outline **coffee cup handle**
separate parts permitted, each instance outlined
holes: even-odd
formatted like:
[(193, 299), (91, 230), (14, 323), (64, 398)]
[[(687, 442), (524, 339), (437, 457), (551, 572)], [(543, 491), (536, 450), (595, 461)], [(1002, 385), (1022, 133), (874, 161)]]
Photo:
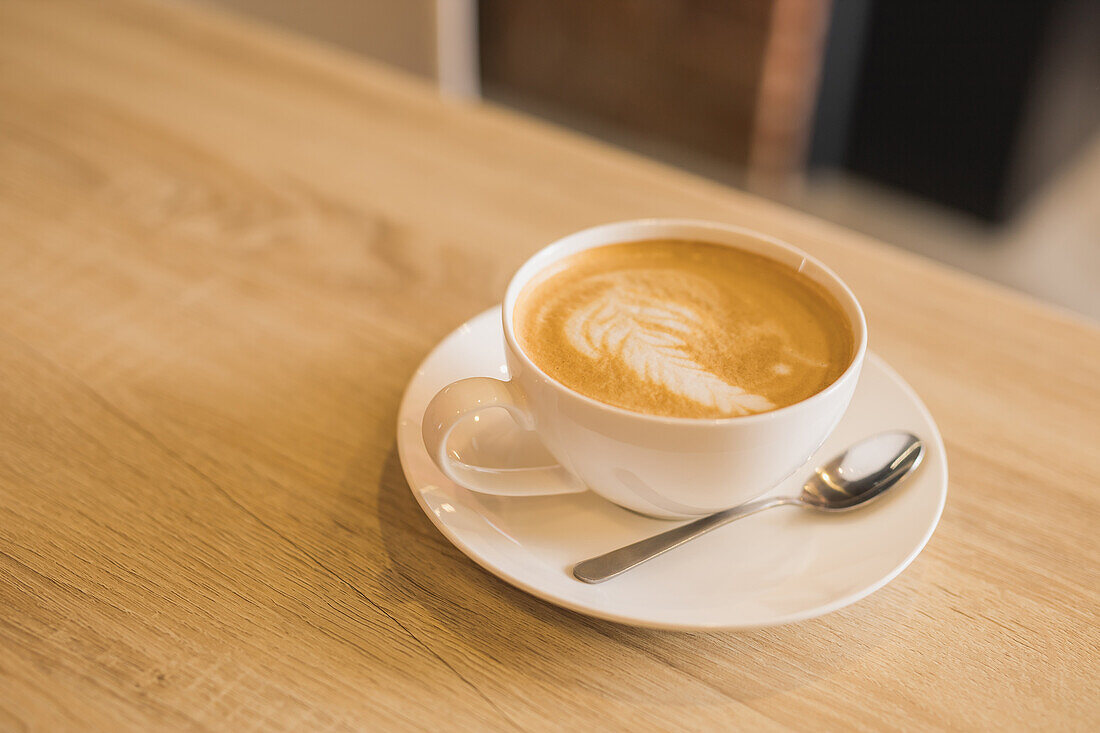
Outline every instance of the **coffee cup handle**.
[(494, 408), (506, 409), (521, 430), (534, 430), (534, 420), (526, 405), (526, 399), (513, 382), (486, 377), (473, 377), (454, 382), (437, 393), (426, 409), (422, 425), (423, 440), (431, 458), (446, 476), (461, 486), (476, 492), (504, 496), (531, 496), (585, 492), (586, 487), (558, 464), (543, 467), (498, 469), (473, 466), (458, 461), (447, 452), (448, 439), (459, 422), (480, 412)]

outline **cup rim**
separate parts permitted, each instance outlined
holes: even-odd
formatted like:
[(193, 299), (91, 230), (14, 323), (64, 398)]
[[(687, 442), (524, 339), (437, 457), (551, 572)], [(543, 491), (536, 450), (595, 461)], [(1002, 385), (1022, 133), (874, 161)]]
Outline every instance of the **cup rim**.
[[(816, 258), (783, 240), (743, 227), (700, 219), (680, 218), (648, 218), (613, 222), (586, 228), (561, 237), (538, 250), (518, 268), (507, 286), (502, 307), (503, 329), (506, 343), (518, 359), (545, 382), (569, 396), (595, 408), (653, 424), (686, 426), (744, 424), (774, 419), (826, 399), (859, 371), (867, 349), (867, 324), (862, 306), (846, 283), (830, 268)], [(848, 301), (856, 317), (852, 325), (857, 332), (858, 345), (847, 368), (826, 387), (799, 401), (770, 411), (718, 418), (699, 418), (653, 415), (605, 403), (571, 389), (542, 370), (523, 350), (515, 337), (513, 318), (516, 300), (531, 276), (564, 256), (596, 247), (628, 242), (645, 241), (644, 237), (630, 236), (613, 236), (614, 232), (628, 229), (669, 227), (695, 230), (700, 241), (734, 247), (735, 245), (705, 239), (704, 231), (715, 231), (751, 237), (765, 242), (813, 264), (821, 274), (831, 282), (823, 283), (817, 278), (812, 278), (820, 284), (836, 288)], [(608, 238), (574, 249), (568, 247), (577, 240), (596, 236), (605, 232)], [(564, 255), (552, 256), (552, 250), (568, 250)]]

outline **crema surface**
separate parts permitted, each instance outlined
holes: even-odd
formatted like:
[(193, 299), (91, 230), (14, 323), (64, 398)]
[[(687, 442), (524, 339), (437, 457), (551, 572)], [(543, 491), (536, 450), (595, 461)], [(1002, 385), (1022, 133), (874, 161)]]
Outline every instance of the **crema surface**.
[(654, 240), (601, 246), (563, 258), (534, 277), (520, 293), (513, 316), (520, 347), (543, 371), (569, 388), (607, 404), (654, 415), (697, 418), (731, 417), (773, 410), (808, 398), (836, 380), (852, 362), (854, 346), (852, 327), (837, 301), (819, 284), (778, 261), (731, 247), (683, 240)]

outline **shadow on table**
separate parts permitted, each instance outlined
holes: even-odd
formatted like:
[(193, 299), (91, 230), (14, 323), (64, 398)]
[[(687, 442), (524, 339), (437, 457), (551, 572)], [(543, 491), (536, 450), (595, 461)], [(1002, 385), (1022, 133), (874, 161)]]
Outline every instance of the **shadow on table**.
[(412, 496), (394, 446), (385, 461), (378, 488), (377, 507), (383, 545), (389, 561), (383, 573), (389, 611), (412, 631), (430, 632), (428, 643), (451, 663), (504, 681), (528, 677), (546, 687), (566, 689), (573, 697), (580, 693), (675, 705), (695, 705), (750, 700), (788, 691), (837, 674), (876, 647), (893, 637), (915, 594), (913, 570), (864, 601), (822, 619), (752, 632), (685, 633), (642, 629), (595, 619), (550, 604), (517, 589), (488, 573), (453, 547), (433, 526)]

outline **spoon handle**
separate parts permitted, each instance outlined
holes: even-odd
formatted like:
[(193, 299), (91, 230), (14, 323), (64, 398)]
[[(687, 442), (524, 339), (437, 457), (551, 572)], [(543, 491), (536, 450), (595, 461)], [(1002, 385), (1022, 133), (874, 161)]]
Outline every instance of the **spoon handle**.
[(787, 504), (799, 504), (800, 500), (790, 497), (767, 497), (697, 519), (680, 526), (598, 556), (583, 561), (574, 566), (573, 575), (578, 579), (587, 583), (599, 583), (605, 581), (714, 529), (733, 521), (770, 508)]

